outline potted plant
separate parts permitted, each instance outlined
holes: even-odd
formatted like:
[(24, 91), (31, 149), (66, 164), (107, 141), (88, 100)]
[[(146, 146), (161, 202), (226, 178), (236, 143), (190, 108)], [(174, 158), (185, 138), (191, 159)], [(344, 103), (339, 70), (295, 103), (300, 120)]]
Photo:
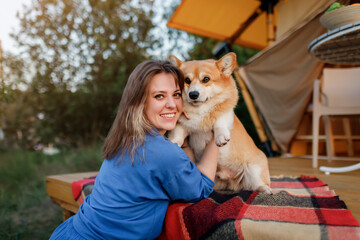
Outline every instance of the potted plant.
[(334, 29), (339, 28), (348, 24), (352, 24), (358, 21), (360, 21), (360, 5), (359, 3), (355, 3), (350, 5), (341, 5), (340, 3), (336, 2), (329, 7), (329, 8), (320, 18), (320, 23), (325, 27), (330, 30)]

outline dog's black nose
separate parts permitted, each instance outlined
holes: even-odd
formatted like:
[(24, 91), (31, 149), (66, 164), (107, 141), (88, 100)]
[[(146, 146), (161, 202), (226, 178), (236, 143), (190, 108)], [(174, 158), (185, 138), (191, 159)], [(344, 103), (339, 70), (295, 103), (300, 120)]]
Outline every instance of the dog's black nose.
[(189, 95), (190, 99), (195, 100), (199, 97), (199, 92), (197, 91), (192, 91), (188, 93), (190, 94)]

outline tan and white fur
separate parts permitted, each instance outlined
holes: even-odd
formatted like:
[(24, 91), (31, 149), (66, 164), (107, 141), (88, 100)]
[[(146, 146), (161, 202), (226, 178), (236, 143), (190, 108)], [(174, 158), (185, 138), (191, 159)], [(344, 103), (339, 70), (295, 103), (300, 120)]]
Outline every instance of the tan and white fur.
[(219, 153), (218, 164), (214, 189), (219, 190), (230, 190), (234, 191), (247, 190), (258, 191), (271, 194), (270, 182), (270, 178), (267, 159), (264, 153), (258, 149), (233, 111), (238, 101), (238, 91), (234, 80), (231, 75), (236, 65), (236, 55), (233, 53), (229, 53), (217, 61), (213, 60), (198, 60), (183, 62), (174, 56), (170, 54), (170, 62), (181, 69), (184, 74), (185, 80), (185, 84), (183, 94), (183, 109), (184, 113), (180, 118), (174, 130), (170, 132), (169, 139), (182, 147), (185, 139), (189, 136), (189, 145), (194, 152), (196, 161), (199, 160), (207, 144), (211, 140), (213, 131), (216, 145), (221, 146)]

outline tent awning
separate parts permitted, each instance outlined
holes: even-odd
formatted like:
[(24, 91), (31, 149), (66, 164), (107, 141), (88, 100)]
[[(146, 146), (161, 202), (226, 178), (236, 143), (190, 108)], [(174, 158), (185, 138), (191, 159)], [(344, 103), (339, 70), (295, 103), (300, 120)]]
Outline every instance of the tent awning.
[[(191, 33), (216, 39), (223, 41), (230, 39), (248, 20), (254, 14), (258, 15), (256, 18), (233, 43), (257, 49), (263, 49), (268, 46), (267, 39), (267, 22), (266, 12), (260, 10), (262, 2), (258, 0), (226, 0), (222, 1), (216, 0), (183, 0), (174, 13), (166, 25), (173, 28)], [(274, 12), (275, 16), (274, 19), (278, 19), (276, 17), (277, 12), (275, 7)]]

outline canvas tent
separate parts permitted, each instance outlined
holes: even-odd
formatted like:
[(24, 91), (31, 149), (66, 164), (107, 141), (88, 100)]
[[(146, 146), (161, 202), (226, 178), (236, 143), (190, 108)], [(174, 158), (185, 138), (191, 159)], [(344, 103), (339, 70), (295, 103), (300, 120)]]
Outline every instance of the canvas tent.
[[(289, 144), (297, 130), (306, 107), (310, 99), (314, 80), (318, 77), (321, 71), (323, 64), (308, 53), (307, 48), (308, 44), (314, 39), (323, 33), (327, 31), (319, 22), (319, 18), (322, 14), (334, 1), (322, 0), (315, 1), (311, 0), (280, 0), (275, 8), (277, 23), (276, 41), (249, 60), (241, 67), (239, 71), (254, 99), (256, 105), (263, 116), (270, 131), (280, 148), (286, 153), (289, 149)], [(192, 33), (203, 35), (203, 33), (193, 31), (200, 28), (196, 26), (196, 20), (192, 21), (189, 14), (186, 24), (192, 26)], [(169, 23), (173, 24), (177, 21), (176, 17), (182, 14), (175, 12)], [(219, 12), (223, 12), (221, 4), (218, 7)], [(188, 3), (194, 0), (183, 0), (182, 4), (187, 2)], [(233, 7), (241, 10), (241, 6), (238, 5)], [(234, 2), (246, 2), (248, 1), (234, 0)], [(248, 44), (242, 44), (238, 41), (240, 45), (251, 46)], [(206, 5), (210, 5), (212, 1), (208, 1)], [(216, 39), (223, 40), (228, 38), (218, 38)], [(260, 28), (257, 31), (265, 31)], [(202, 14), (208, 11), (203, 10)], [(237, 21), (235, 25), (240, 25)], [(178, 28), (181, 25), (177, 23)], [(183, 13), (183, 17), (187, 14)], [(229, 0), (223, 2), (229, 2)]]

